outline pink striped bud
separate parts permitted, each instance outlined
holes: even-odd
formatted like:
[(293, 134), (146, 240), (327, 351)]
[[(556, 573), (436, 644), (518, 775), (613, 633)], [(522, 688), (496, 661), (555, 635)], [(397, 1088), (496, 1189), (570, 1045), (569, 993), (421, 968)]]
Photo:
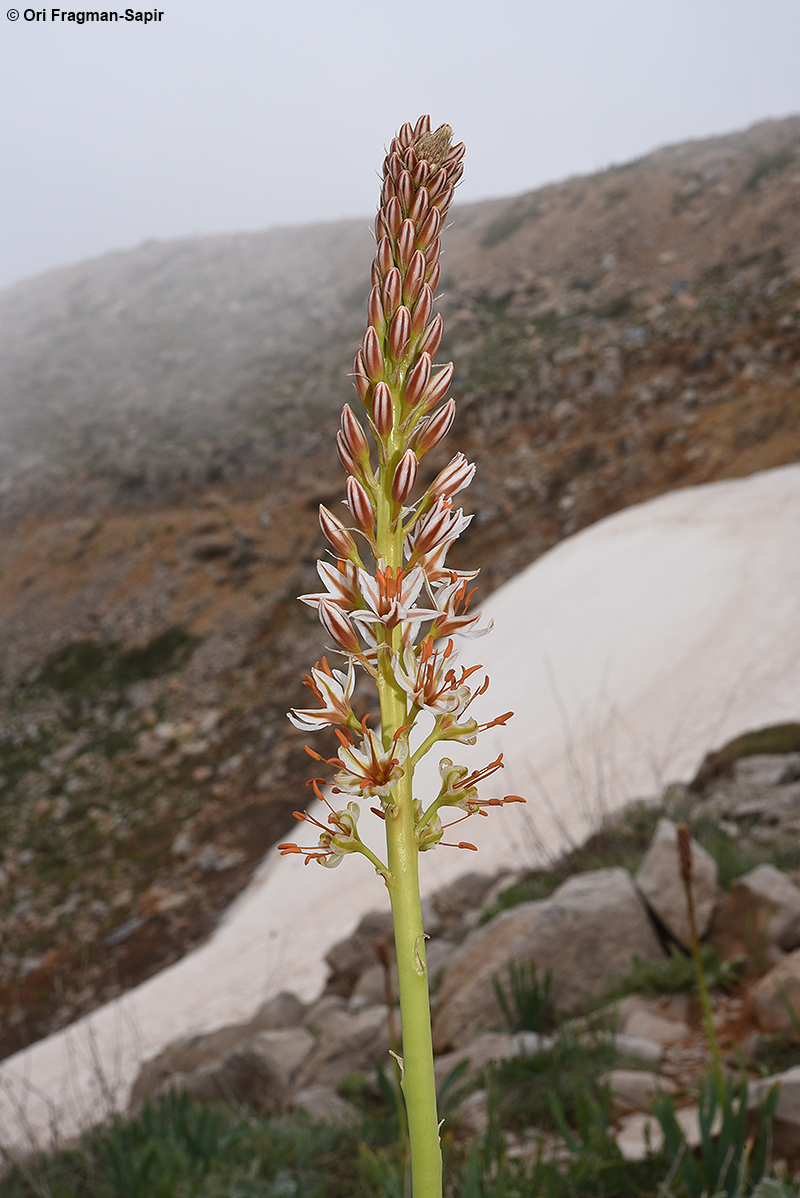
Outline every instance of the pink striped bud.
[(445, 161), (445, 165), (448, 170), (454, 165), (462, 160), (466, 151), (466, 147), (464, 143), (460, 142), (450, 148)]
[(409, 265), (403, 284), (403, 298), (408, 305), (416, 300), (423, 286), (425, 272), (427, 265), (425, 257), (421, 251), (416, 250)]
[(402, 299), (403, 286), (402, 275), (397, 267), (392, 267), (385, 276), (383, 283), (382, 298), (384, 312), (388, 320), (392, 318), (400, 304)]
[(451, 397), (434, 416), (430, 417), (426, 423), (420, 427), (414, 438), (413, 448), (420, 458), (440, 443), (450, 430), (456, 413), (456, 401)]
[(430, 175), (430, 165), (424, 158), (417, 165), (413, 173), (413, 181), (416, 188), (425, 186)]
[(431, 411), (444, 396), (452, 381), (455, 366), (450, 361), (444, 368), (430, 383), (420, 401), (421, 407), (426, 411)]
[(451, 183), (454, 185), (459, 181), (463, 174), (464, 168), (463, 164), (460, 163), (453, 168), (449, 170), (449, 175)]
[(385, 382), (379, 382), (376, 386), (374, 391), (372, 417), (376, 429), (380, 436), (385, 437), (390, 433), (393, 426), (393, 405), (391, 393), (388, 386)]
[[(438, 261), (441, 248), (441, 243), (440, 238), (436, 238), (427, 248), (425, 252), (427, 267), (427, 278), (430, 283), (430, 276)], [(431, 284), (433, 290), (436, 284)]]
[(405, 306), (400, 306), (392, 319), (389, 330), (389, 351), (392, 358), (397, 362), (402, 358), (408, 346), (411, 330), (411, 315), (409, 309)]
[(397, 245), (398, 265), (407, 269), (415, 249), (416, 235), (416, 228), (414, 224), (411, 220), (405, 220), (401, 226), (397, 241)]
[(433, 356), (437, 351), (439, 347), (443, 333), (443, 324), (441, 316), (438, 313), (427, 327), (417, 347), (417, 352), (426, 352)]
[(398, 199), (395, 195), (387, 204), (383, 213), (383, 219), (386, 230), (392, 238), (396, 238), (403, 220), (402, 209)]
[(426, 188), (422, 187), (416, 192), (411, 207), (408, 213), (410, 219), (419, 224), (426, 216), (430, 206), (429, 196)]
[(399, 176), (396, 185), (398, 198), (404, 210), (407, 214), (414, 198), (414, 190), (412, 177), (408, 170), (403, 170)]
[[(426, 327), (431, 317), (433, 302), (433, 295), (430, 286), (426, 284), (422, 288), (420, 296), (414, 308), (412, 319), (412, 336), (419, 336)], [(412, 268), (414, 259), (412, 259), (412, 264), (409, 268), (409, 273)]]
[(450, 183), (447, 188), (440, 193), (432, 202), (441, 212), (445, 212), (449, 207), (452, 201), (454, 192), (454, 186)]
[(422, 135), (430, 132), (430, 114), (424, 114), (419, 117), (413, 130), (412, 137), (407, 144), (411, 144), (411, 140), (417, 141)]
[(380, 295), (380, 287), (376, 285), (371, 290), (368, 302), (368, 323), (378, 330), (383, 331), (385, 324), (385, 318)]
[(415, 552), (419, 554), (427, 554), (436, 547), (442, 537), (451, 528), (452, 512), (451, 506), (446, 499), (441, 498), (437, 501), (438, 509), (434, 507), (420, 523), (414, 541)]
[(403, 504), (411, 493), (418, 471), (418, 460), (413, 450), (408, 449), (403, 455), (396, 469), (393, 477), (391, 494), (395, 503)]
[(348, 507), (359, 529), (366, 534), (371, 535), (375, 521), (374, 509), (366, 491), (359, 481), (352, 476), (348, 477), (346, 486)]
[(429, 383), (432, 363), (430, 354), (423, 352), (414, 368), (408, 374), (405, 385), (403, 397), (405, 406), (410, 409), (418, 403)]
[(369, 326), (364, 337), (361, 351), (367, 376), (373, 384), (383, 377), (384, 370), (384, 360), (375, 328)]
[(418, 232), (417, 240), (417, 244), (420, 249), (427, 251), (428, 247), (436, 240), (441, 226), (441, 214), (437, 208), (433, 207), (428, 213)]
[(367, 398), (370, 388), (370, 383), (367, 377), (363, 356), (360, 350), (355, 358), (353, 371), (354, 377), (354, 383), (358, 396), (362, 403), (366, 403)]
[(446, 467), (439, 473), (429, 489), (431, 494), (435, 499), (441, 496), (451, 497), (458, 492), (468, 486), (475, 474), (475, 465), (470, 463), (462, 453), (457, 453)]
[(402, 125), (402, 126), (397, 136), (397, 140), (404, 150), (410, 145), (415, 135), (415, 131), (409, 121)]
[(399, 151), (393, 150), (385, 161), (384, 166), (385, 173), (391, 176), (395, 183), (395, 188), (397, 178), (403, 169), (402, 160)]
[(342, 432), (339, 430), (336, 435), (337, 452), (341, 462), (348, 474), (357, 476), (361, 474), (361, 468), (358, 462), (352, 455), (348, 449)]
[(402, 160), (405, 168), (410, 174), (415, 169), (417, 162), (417, 154), (413, 147), (409, 147), (402, 156)]
[(320, 505), (319, 512), (319, 523), (325, 537), (339, 556), (352, 560), (357, 556), (357, 548), (351, 535), (344, 526), (324, 505)]
[(436, 290), (440, 276), (440, 262), (437, 260), (430, 272), (427, 280), (432, 290)]
[(379, 241), (375, 257), (375, 261), (381, 278), (384, 278), (387, 273), (394, 264), (391, 242), (387, 235)]
[(348, 618), (341, 609), (329, 600), (321, 599), (318, 606), (318, 611), (320, 622), (339, 647), (348, 653), (360, 654), (361, 650), (357, 638)]
[(341, 415), (341, 431), (347, 448), (350, 454), (363, 465), (369, 461), (369, 445), (362, 427), (349, 406), (345, 403)]
[(448, 184), (448, 176), (447, 172), (444, 168), (440, 168), (433, 176), (428, 185), (429, 196), (432, 202), (444, 191)]
[(395, 185), (393, 179), (388, 175), (386, 175), (383, 181), (381, 193), (381, 201), (384, 206), (388, 203), (390, 199), (396, 195)]

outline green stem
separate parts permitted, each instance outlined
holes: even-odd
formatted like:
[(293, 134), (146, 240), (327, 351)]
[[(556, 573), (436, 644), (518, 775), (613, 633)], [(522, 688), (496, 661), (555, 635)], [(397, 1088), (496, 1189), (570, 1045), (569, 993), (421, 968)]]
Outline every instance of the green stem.
[[(418, 866), (419, 855), (413, 799), (413, 762), (410, 758), (386, 808), (387, 862), (388, 870), (386, 880), (391, 902), (397, 962), (403, 1048), (402, 1085), (408, 1120), (413, 1198), (442, 1198), (442, 1165), (437, 1112), (430, 1011), (430, 1003)], [(378, 550), (388, 565), (396, 570), (402, 567), (403, 532), (400, 520), (392, 527), (393, 506), (390, 493), (394, 454), (390, 450), (386, 467), (381, 467), (376, 509)], [(398, 730), (408, 723), (407, 698), (392, 675), (388, 650), (379, 651), (379, 690), (383, 743), (388, 747)], [(392, 650), (400, 649), (400, 628), (394, 630)]]

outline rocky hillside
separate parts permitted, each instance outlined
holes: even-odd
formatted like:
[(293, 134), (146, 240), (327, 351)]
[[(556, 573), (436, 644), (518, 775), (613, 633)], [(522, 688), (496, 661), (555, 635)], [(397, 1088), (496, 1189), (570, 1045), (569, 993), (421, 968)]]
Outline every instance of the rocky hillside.
[[(363, 327), (371, 243), (367, 228), (356, 223), (145, 246), (45, 275), (0, 293), (0, 471), (0, 647), (3, 717), (0, 732), (0, 1050), (9, 1051), (57, 1027), (174, 959), (204, 935), (303, 800), (308, 761), (283, 711), (302, 700), (301, 675), (324, 650), (318, 628), (293, 596), (314, 587), (318, 502), (337, 505), (343, 476), (332, 447), (340, 404), (353, 394), (347, 376)], [(460, 405), (451, 443), (425, 461), (432, 474), (457, 447), (475, 458), (480, 471), (466, 498), (477, 516), (453, 564), (482, 564), (484, 594), (561, 538), (613, 511), (671, 488), (744, 474), (800, 458), (800, 116), (723, 138), (666, 149), (634, 163), (518, 197), (457, 208), (445, 244), (442, 308)]]

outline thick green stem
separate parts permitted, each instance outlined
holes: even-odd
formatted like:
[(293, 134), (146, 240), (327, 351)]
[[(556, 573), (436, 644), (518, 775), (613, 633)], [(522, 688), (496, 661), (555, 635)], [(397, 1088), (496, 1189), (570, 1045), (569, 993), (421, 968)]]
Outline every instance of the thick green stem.
[[(419, 849), (416, 835), (413, 796), (413, 764), (409, 757), (403, 777), (397, 783), (386, 811), (388, 886), (392, 910), (397, 961), (403, 1049), (402, 1082), (408, 1120), (413, 1198), (442, 1198), (442, 1166), (435, 1087), (429, 993), (418, 867)], [(408, 718), (406, 697), (391, 673), (388, 648), (379, 653), (379, 689), (383, 743), (387, 747)], [(377, 506), (377, 544), (382, 558), (395, 570), (402, 568), (402, 530), (392, 528), (391, 471), (382, 469)], [(393, 649), (400, 649), (399, 629), (395, 629)]]

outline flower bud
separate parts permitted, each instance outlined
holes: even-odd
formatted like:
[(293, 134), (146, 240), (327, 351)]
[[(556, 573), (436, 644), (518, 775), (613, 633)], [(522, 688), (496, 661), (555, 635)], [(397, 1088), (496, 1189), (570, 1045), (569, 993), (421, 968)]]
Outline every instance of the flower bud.
[(411, 410), (420, 400), (430, 380), (432, 362), (430, 354), (423, 352), (414, 368), (409, 373), (406, 380), (403, 397), (405, 406)]
[[(431, 317), (433, 302), (433, 294), (429, 285), (424, 284), (412, 315), (412, 336), (419, 336), (426, 327)], [(414, 258), (409, 268), (409, 273), (413, 266)]]
[(418, 460), (413, 450), (408, 448), (399, 462), (393, 477), (391, 494), (395, 503), (403, 504), (411, 493), (418, 471)]
[(370, 389), (370, 383), (367, 375), (362, 353), (359, 351), (354, 360), (354, 384), (361, 403), (365, 403)]
[(443, 331), (443, 324), (441, 316), (437, 314), (428, 326), (423, 335), (417, 347), (417, 352), (426, 352), (432, 356), (436, 353), (441, 342)]
[(383, 309), (387, 319), (391, 319), (394, 315), (402, 300), (403, 282), (401, 273), (397, 267), (392, 267), (386, 275), (383, 282), (382, 295)]
[(427, 264), (424, 254), (417, 249), (412, 257), (402, 287), (404, 301), (410, 305), (419, 295), (424, 284), (424, 277)]
[(347, 617), (338, 606), (329, 600), (320, 599), (318, 607), (319, 619), (325, 629), (341, 649), (348, 653), (360, 654), (361, 650), (357, 637)]
[(447, 364), (429, 384), (420, 400), (420, 406), (426, 411), (431, 411), (444, 396), (452, 380), (454, 372), (454, 366), (452, 362)]
[(413, 129), (412, 136), (406, 144), (411, 144), (411, 141), (415, 141), (425, 134), (430, 132), (430, 114), (423, 114), (418, 119)]
[(397, 180), (396, 186), (398, 198), (403, 209), (407, 214), (414, 198), (414, 190), (412, 177), (408, 170), (403, 170)]
[(418, 247), (424, 251), (434, 242), (438, 235), (441, 224), (441, 215), (437, 207), (431, 208), (418, 231), (417, 242)]
[(345, 444), (350, 454), (361, 463), (365, 464), (369, 459), (369, 445), (362, 427), (349, 406), (345, 403), (341, 415), (341, 429)]
[(430, 205), (429, 197), (426, 188), (421, 187), (416, 193), (408, 213), (409, 217), (415, 224), (419, 224), (427, 215)]
[(415, 131), (410, 122), (405, 122), (398, 133), (397, 138), (398, 141), (404, 149), (410, 145), (415, 135)]
[(417, 165), (413, 173), (413, 184), (418, 188), (425, 186), (430, 175), (431, 168), (427, 160), (422, 159)]
[(394, 316), (389, 329), (389, 352), (396, 363), (402, 358), (408, 346), (411, 329), (411, 317), (409, 309), (405, 306), (400, 306)]
[(383, 181), (381, 196), (381, 201), (383, 206), (388, 205), (389, 200), (396, 195), (395, 185), (393, 179), (387, 174)]
[(367, 377), (374, 383), (382, 378), (384, 371), (384, 360), (377, 333), (371, 325), (367, 330), (362, 343), (362, 355)]
[(438, 259), (427, 277), (427, 281), (432, 290), (435, 291), (439, 281), (440, 275), (440, 264)]
[(407, 268), (416, 247), (416, 228), (414, 224), (411, 220), (405, 220), (401, 226), (397, 240), (398, 265), (404, 268)]
[(431, 283), (430, 279), (433, 272), (437, 266), (441, 247), (440, 239), (436, 237), (425, 250), (427, 280), (434, 291), (435, 289), (435, 283)]
[(366, 534), (371, 535), (375, 522), (375, 515), (373, 507), (365, 489), (358, 480), (352, 476), (348, 477), (346, 486), (348, 507), (359, 529)]
[(384, 278), (387, 273), (394, 264), (391, 242), (387, 235), (379, 241), (375, 257), (375, 261), (380, 277)]
[(392, 238), (396, 238), (402, 223), (403, 217), (400, 202), (395, 195), (388, 203), (385, 208), (383, 214), (383, 220), (386, 230)]
[(456, 401), (451, 397), (436, 414), (428, 419), (424, 425), (419, 426), (418, 431), (415, 436), (413, 447), (419, 458), (440, 443), (450, 430), (456, 413)]
[(428, 185), (429, 198), (432, 202), (438, 198), (448, 185), (448, 173), (442, 166), (433, 176)]
[(345, 527), (324, 505), (320, 505), (319, 512), (319, 521), (322, 532), (332, 547), (340, 556), (353, 560), (357, 555), (357, 548), (351, 535)]
[(379, 382), (376, 386), (374, 392), (372, 418), (376, 429), (380, 436), (385, 437), (390, 433), (393, 426), (393, 405), (391, 393), (388, 386), (385, 382)]
[(463, 454), (458, 452), (451, 461), (437, 476), (429, 489), (431, 495), (435, 498), (442, 496), (451, 497), (458, 492), (468, 486), (474, 476), (475, 470), (474, 464), (470, 463)]
[(337, 451), (341, 462), (347, 472), (352, 475), (357, 476), (362, 473), (360, 465), (350, 452), (346, 444), (344, 436), (340, 429), (336, 435)]
[(380, 287), (376, 285), (371, 290), (368, 302), (368, 323), (378, 330), (383, 331), (385, 324), (385, 320), (383, 308), (380, 295)]
[(402, 161), (400, 154), (397, 150), (393, 150), (385, 161), (384, 168), (387, 174), (391, 176), (395, 183), (395, 188), (397, 179), (403, 168)]
[(430, 201), (443, 213), (447, 211), (452, 201), (454, 190), (454, 186), (450, 184), (435, 198)]

